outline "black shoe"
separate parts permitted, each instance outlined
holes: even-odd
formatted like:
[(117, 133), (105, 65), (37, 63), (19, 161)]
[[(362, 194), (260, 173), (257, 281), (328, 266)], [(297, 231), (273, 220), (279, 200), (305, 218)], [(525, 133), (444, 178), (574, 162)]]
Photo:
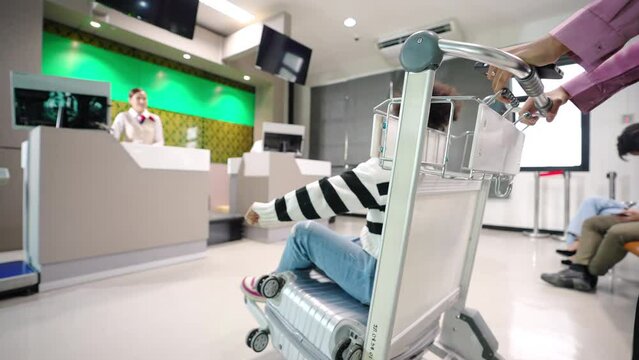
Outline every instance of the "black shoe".
[(563, 259), (565, 260), (561, 260), (561, 264), (566, 265), (572, 265), (573, 263), (572, 261), (568, 259)]
[(581, 265), (571, 265), (569, 268), (557, 273), (545, 273), (541, 275), (541, 279), (555, 286), (560, 287), (574, 289), (580, 291), (589, 292), (595, 290), (596, 288), (598, 277), (590, 274), (585, 266)]
[(556, 252), (561, 255), (564, 256), (568, 257), (572, 256), (576, 254), (576, 250), (567, 250), (557, 249)]

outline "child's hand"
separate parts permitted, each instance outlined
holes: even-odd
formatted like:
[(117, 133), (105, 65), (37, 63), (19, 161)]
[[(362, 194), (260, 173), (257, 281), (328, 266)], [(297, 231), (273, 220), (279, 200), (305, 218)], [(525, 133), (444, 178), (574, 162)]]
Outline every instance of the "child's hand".
[(250, 225), (254, 225), (258, 223), (259, 221), (259, 215), (254, 211), (250, 208), (245, 215), (245, 219), (248, 224)]

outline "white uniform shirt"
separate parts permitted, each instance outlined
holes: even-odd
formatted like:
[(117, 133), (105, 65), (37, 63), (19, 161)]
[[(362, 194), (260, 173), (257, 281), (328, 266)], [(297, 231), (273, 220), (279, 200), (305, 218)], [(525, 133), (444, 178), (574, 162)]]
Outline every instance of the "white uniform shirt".
[(117, 115), (112, 125), (113, 134), (116, 139), (120, 140), (121, 135), (124, 134), (124, 141), (129, 142), (136, 143), (157, 145), (161, 146), (164, 145), (163, 129), (160, 117), (145, 110), (142, 114), (138, 114), (132, 107), (126, 112), (122, 112)]

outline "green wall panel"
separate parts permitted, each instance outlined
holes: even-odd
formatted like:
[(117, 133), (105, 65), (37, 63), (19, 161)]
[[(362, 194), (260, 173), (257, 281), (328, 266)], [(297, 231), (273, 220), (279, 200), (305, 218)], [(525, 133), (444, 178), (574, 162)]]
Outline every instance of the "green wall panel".
[(111, 82), (112, 100), (128, 102), (128, 93), (131, 88), (138, 87), (145, 89), (149, 98), (149, 107), (242, 125), (253, 126), (254, 122), (255, 95), (252, 93), (138, 59), (50, 33), (43, 32), (43, 53), (42, 70), (44, 74), (58, 76)]

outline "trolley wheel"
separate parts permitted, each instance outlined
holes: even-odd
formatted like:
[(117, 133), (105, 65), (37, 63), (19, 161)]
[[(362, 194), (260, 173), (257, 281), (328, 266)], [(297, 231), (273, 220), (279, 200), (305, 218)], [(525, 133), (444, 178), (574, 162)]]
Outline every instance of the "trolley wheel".
[(264, 350), (267, 346), (269, 341), (268, 334), (267, 332), (259, 329), (252, 329), (249, 333), (246, 339), (246, 343), (249, 348), (256, 352), (260, 352)]
[(363, 356), (363, 349), (361, 345), (357, 344), (351, 344), (343, 353), (343, 359), (346, 360), (361, 360)]
[(275, 276), (266, 276), (261, 278), (258, 282), (257, 288), (261, 295), (268, 299), (276, 297), (280, 292), (284, 284), (283, 280)]

